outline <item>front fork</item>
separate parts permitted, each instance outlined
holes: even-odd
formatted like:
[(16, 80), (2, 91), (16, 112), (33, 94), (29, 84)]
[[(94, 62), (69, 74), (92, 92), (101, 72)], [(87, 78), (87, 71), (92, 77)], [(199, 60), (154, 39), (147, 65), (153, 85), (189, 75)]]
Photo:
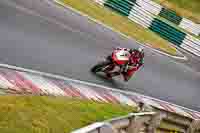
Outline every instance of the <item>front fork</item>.
[(112, 62), (112, 57), (110, 56), (108, 56), (105, 58), (105, 62), (109, 62), (107, 66), (105, 68), (104, 67), (102, 71), (106, 73), (108, 73), (108, 72), (113, 70), (115, 67), (115, 66)]
[(107, 65), (103, 70), (103, 72), (108, 73), (114, 69), (115, 67), (115, 65), (111, 64)]

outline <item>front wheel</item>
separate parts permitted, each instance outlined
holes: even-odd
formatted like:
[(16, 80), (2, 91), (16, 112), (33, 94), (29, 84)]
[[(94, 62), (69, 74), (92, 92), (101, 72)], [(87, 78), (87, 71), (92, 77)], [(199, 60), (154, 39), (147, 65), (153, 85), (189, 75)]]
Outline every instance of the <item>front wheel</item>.
[(91, 72), (96, 73), (104, 70), (102, 69), (105, 68), (108, 64), (109, 66), (109, 62), (101, 62), (92, 67)]

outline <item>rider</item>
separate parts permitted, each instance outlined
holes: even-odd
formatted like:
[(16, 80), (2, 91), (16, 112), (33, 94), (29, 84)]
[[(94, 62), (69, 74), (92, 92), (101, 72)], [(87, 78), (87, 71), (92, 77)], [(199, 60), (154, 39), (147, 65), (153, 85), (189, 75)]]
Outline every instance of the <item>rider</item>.
[[(136, 71), (144, 64), (144, 51), (142, 47), (137, 48), (139, 49), (129, 49), (129, 51), (131, 55), (128, 63), (123, 66), (122, 65), (121, 73), (123, 74), (125, 82), (126, 81), (130, 80), (129, 79), (128, 73), (127, 74), (128, 70), (132, 70), (130, 71), (128, 71), (134, 73)], [(111, 73), (107, 73), (107, 77), (110, 78), (113, 76), (111, 75), (120, 75), (120, 72), (115, 72)]]
[(123, 65), (122, 73), (124, 76), (124, 80), (127, 81), (129, 80), (129, 77), (127, 72), (129, 71), (127, 70), (132, 70), (128, 72), (130, 72), (134, 73), (136, 71), (144, 64), (144, 49), (141, 47), (137, 48), (139, 49), (130, 49), (129, 51), (131, 55), (128, 63), (124, 66)]

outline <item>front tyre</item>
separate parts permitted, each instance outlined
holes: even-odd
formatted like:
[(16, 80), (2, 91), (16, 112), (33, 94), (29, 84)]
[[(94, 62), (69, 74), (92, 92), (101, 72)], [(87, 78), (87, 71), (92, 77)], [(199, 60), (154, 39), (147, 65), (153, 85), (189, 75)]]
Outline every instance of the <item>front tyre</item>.
[(101, 62), (97, 64), (91, 68), (91, 72), (95, 73), (100, 72), (101, 72), (103, 68), (107, 66), (109, 63), (110, 62)]

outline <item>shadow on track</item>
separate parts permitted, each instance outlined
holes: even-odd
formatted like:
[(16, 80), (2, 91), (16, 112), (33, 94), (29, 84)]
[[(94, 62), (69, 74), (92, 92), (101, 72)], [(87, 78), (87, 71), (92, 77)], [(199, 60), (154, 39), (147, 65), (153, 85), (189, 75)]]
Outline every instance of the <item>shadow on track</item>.
[(97, 79), (95, 80), (100, 80), (107, 84), (108, 86), (116, 88), (122, 88), (122, 90), (125, 86), (124, 87), (124, 82), (119, 81), (121, 80), (120, 77), (116, 77), (111, 79), (109, 79), (104, 75), (106, 74), (98, 73), (92, 73), (91, 71), (91, 74)]

